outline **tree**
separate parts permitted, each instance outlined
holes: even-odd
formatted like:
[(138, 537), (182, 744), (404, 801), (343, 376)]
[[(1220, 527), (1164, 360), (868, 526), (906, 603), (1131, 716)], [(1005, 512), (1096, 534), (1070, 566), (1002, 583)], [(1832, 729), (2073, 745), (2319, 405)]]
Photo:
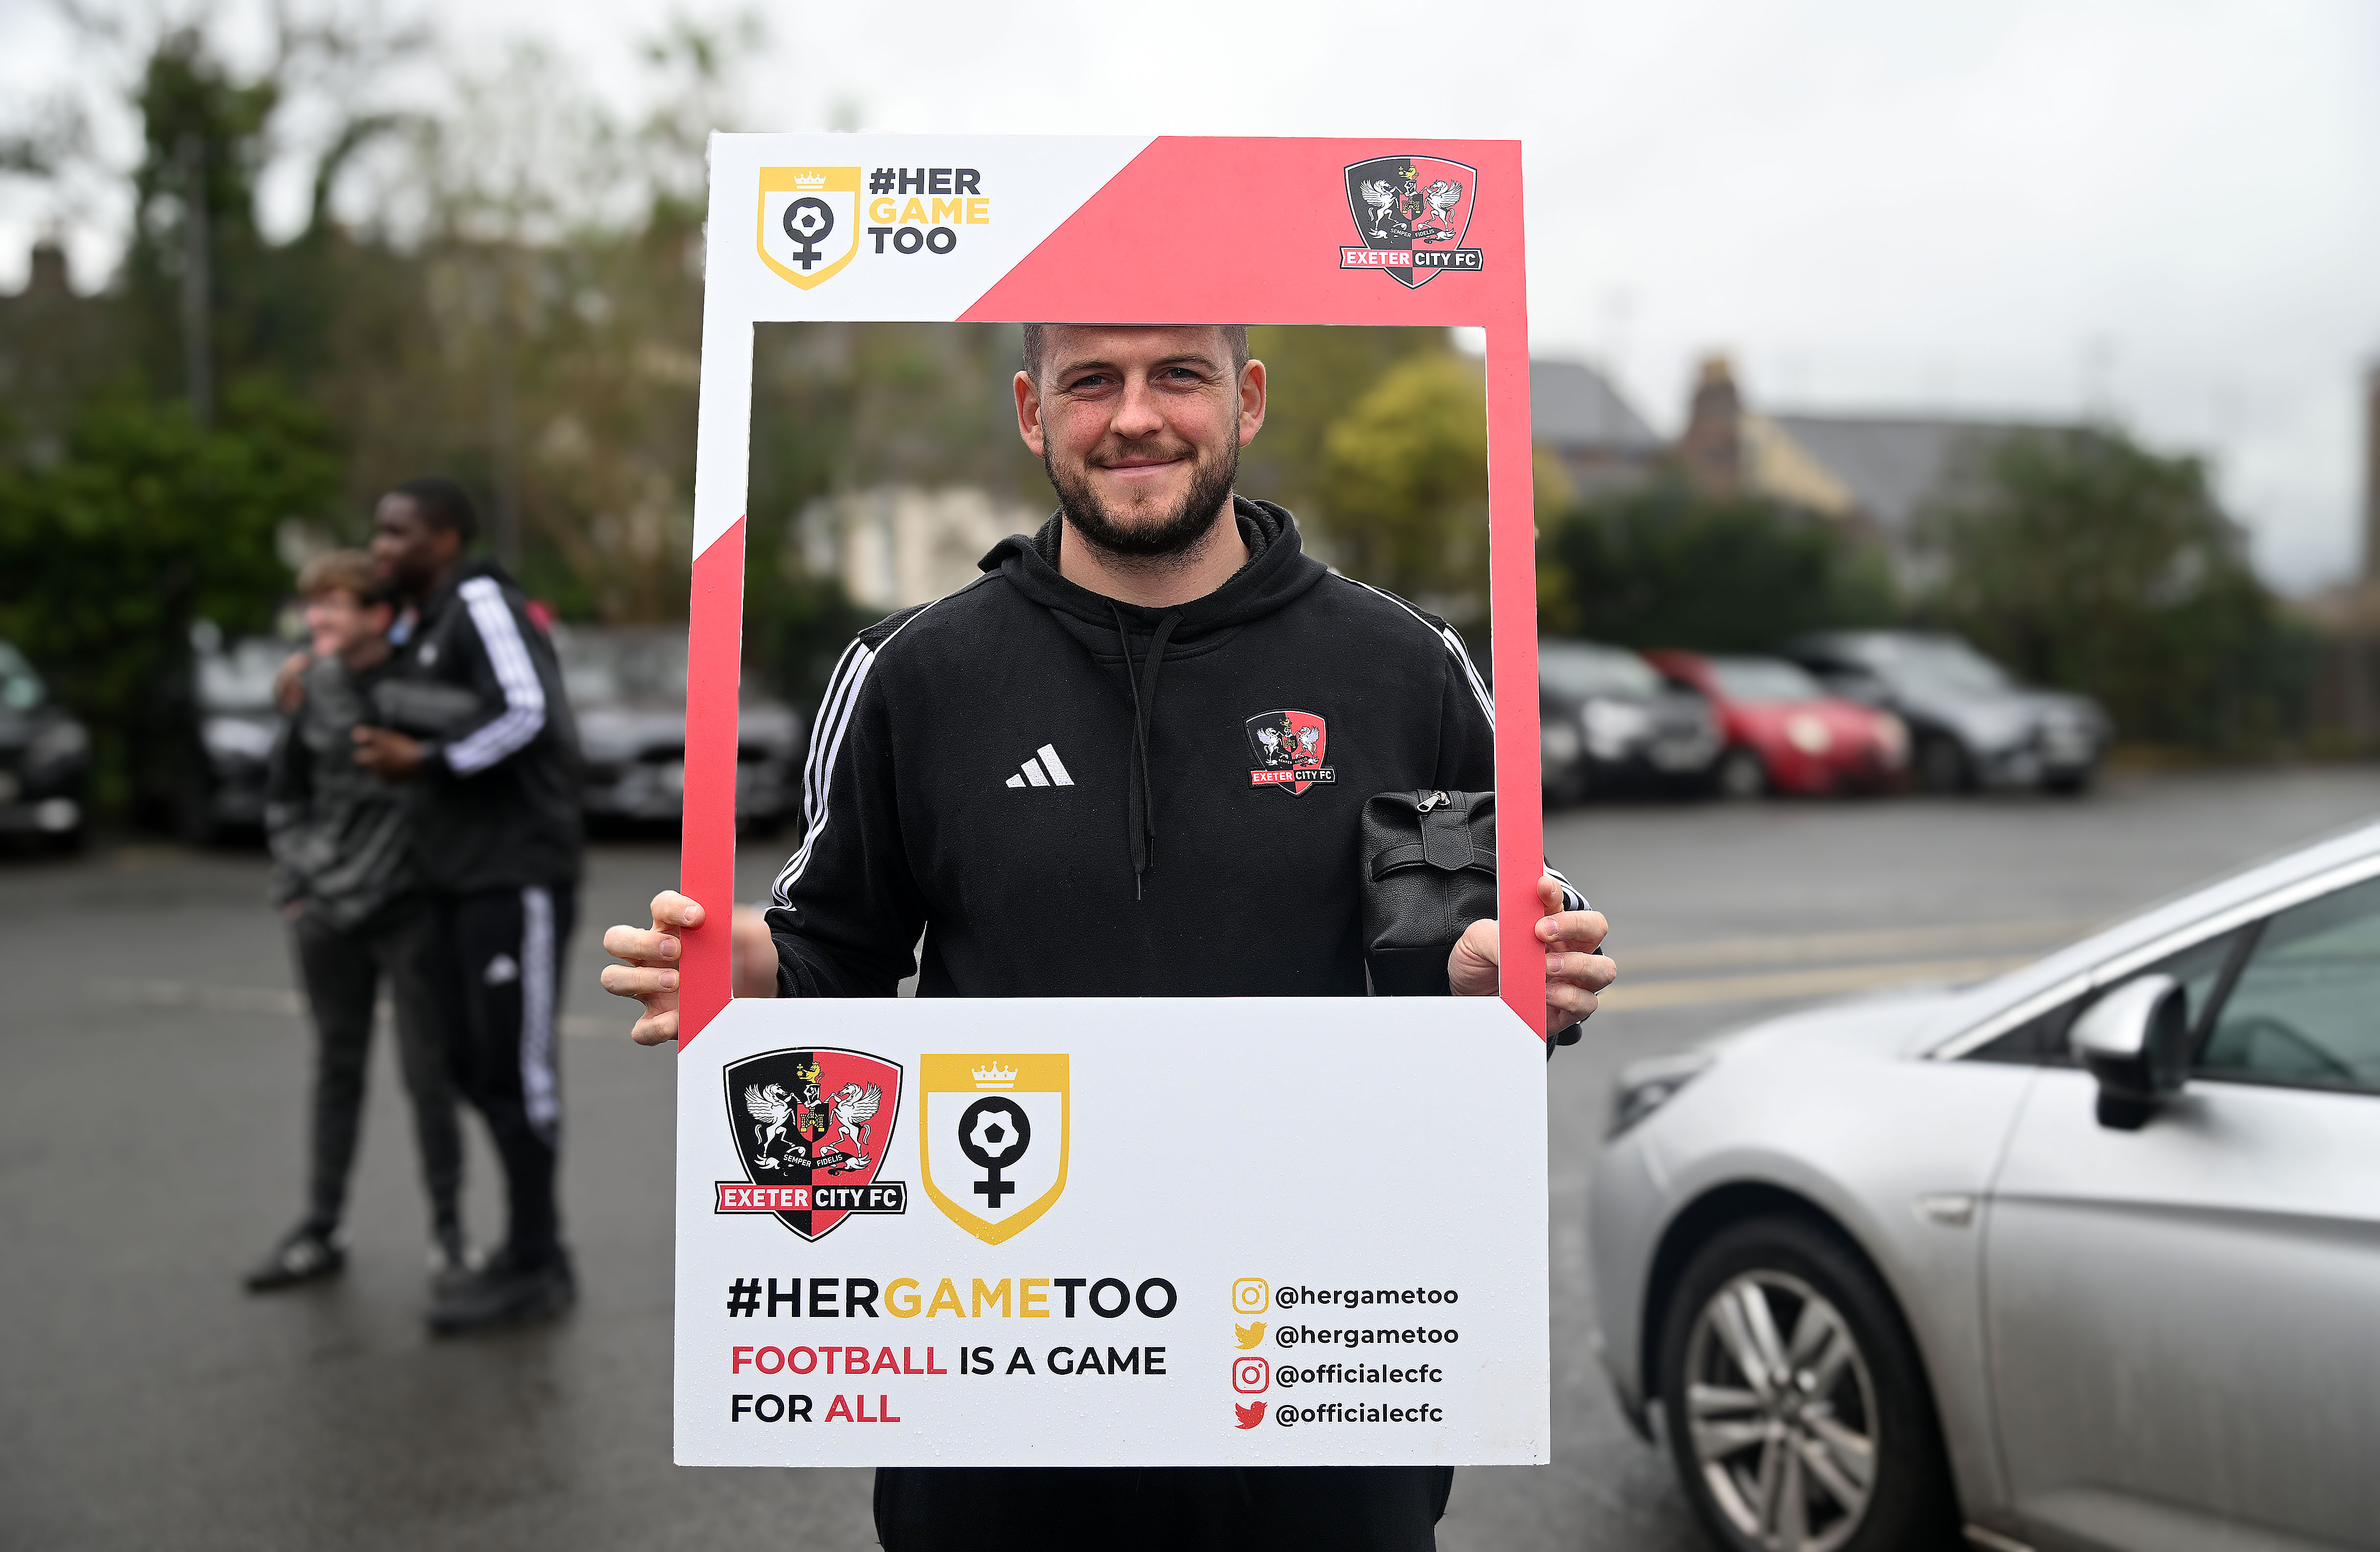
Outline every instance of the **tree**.
[(206, 618), (231, 631), (265, 630), (289, 580), (275, 551), (275, 529), (286, 516), (320, 515), (336, 483), (337, 466), (320, 421), (268, 382), (249, 381), (230, 387), (214, 427), (200, 429), (181, 404), (157, 406), (134, 398), (100, 401), (79, 415), (61, 459), (42, 467), (0, 468), (0, 633), (33, 659), (94, 733), (98, 801), (119, 807), (136, 788), (170, 782), (190, 750), (186, 706), (172, 690), (188, 679), (191, 625)]
[(1330, 426), (1323, 439), (1321, 467), (1324, 496), (1314, 518), (1334, 558), (1349, 574), (1415, 600), (1459, 624), (1485, 622), (1488, 586), (1486, 400), (1477, 363), (1449, 352), (1416, 355), (1396, 364)]
[(1961, 633), (2029, 680), (2086, 692), (2103, 700), (2126, 737), (2231, 748), (2266, 742), (2296, 726), (2302, 715), (2310, 652), (2248, 564), (2241, 531), (2219, 510), (2200, 459), (2155, 455), (2114, 429), (2015, 433), (1993, 445), (1954, 496), (1924, 514), (1920, 533), (1939, 560), (1943, 579), (1924, 605), (1926, 615)]
[(1795, 632), (1824, 627), (1881, 624), (1892, 617), (1893, 601), (1888, 570), (1876, 552), (1831, 520), (1760, 499), (1708, 499), (1674, 478), (1583, 505), (1542, 525), (1538, 569), (1540, 625), (1548, 634), (1579, 635), (1635, 648), (1671, 647), (1719, 652), (1763, 651)]

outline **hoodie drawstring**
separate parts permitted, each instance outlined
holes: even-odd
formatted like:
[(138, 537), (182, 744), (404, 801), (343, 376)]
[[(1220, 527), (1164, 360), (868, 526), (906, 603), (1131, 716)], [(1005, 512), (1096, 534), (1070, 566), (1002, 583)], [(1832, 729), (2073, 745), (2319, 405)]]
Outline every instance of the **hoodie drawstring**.
[(1162, 615), (1156, 626), (1148, 654), (1135, 674), (1125, 623), (1119, 609), (1111, 600), (1111, 612), (1114, 619), (1134, 706), (1135, 747), (1128, 761), (1127, 826), (1135, 882), (1135, 900), (1142, 897), (1143, 876), (1151, 863), (1156, 831), (1153, 818), (1153, 792), (1148, 758), (1148, 729), (1154, 708), (1158, 676), (1167, 641), (1183, 617), (1178, 611)]

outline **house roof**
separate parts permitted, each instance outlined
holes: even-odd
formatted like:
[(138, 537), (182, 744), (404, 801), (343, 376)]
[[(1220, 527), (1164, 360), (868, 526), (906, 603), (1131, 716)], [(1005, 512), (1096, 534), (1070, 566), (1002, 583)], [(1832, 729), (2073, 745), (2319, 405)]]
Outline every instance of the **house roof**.
[(1887, 532), (1906, 533), (1919, 509), (1931, 498), (1947, 492), (1993, 441), (2027, 428), (2013, 423), (1912, 418), (1864, 417), (1778, 413), (1767, 417), (1848, 491), (1858, 507)]
[(1582, 362), (1554, 359), (1533, 359), (1530, 364), (1530, 387), (1534, 442), (1557, 448), (1591, 447), (1649, 455), (1659, 452), (1665, 443), (1603, 376)]

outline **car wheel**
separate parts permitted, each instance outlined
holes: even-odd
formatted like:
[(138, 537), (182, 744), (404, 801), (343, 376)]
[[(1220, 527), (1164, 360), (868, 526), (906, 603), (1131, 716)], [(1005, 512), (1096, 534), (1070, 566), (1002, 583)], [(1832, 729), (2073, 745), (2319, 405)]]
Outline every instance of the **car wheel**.
[(2044, 787), (2049, 793), (2061, 795), (2082, 795), (2089, 791), (2095, 776), (2095, 768), (2086, 766), (2078, 770), (2061, 771), (2049, 776), (2044, 780)]
[(1733, 800), (1751, 800), (1766, 795), (1769, 789), (1769, 780), (1764, 764), (1757, 753), (1748, 747), (1737, 746), (1727, 751), (1717, 767), (1714, 778), (1716, 789), (1721, 796)]
[(1974, 784), (1973, 770), (1965, 751), (1954, 738), (1939, 734), (1927, 736), (1919, 744), (1915, 764), (1924, 785), (1934, 792), (1962, 792), (1970, 790)]
[(1658, 1373), (1674, 1466), (1696, 1513), (1722, 1545), (1742, 1552), (1898, 1552), (1958, 1546), (1958, 1516), (1923, 1370), (1895, 1305), (1872, 1272), (1837, 1236), (1805, 1219), (1776, 1216), (1740, 1222), (1717, 1234), (1687, 1264), (1664, 1316)]

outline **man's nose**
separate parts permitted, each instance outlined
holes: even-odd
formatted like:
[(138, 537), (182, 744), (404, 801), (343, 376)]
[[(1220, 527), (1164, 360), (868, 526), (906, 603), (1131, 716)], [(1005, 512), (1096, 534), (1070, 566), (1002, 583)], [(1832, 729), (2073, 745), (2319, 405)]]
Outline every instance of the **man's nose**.
[(1158, 397), (1153, 388), (1145, 382), (1133, 381), (1126, 383), (1111, 423), (1111, 430), (1123, 438), (1138, 439), (1153, 435), (1163, 428), (1165, 421)]

